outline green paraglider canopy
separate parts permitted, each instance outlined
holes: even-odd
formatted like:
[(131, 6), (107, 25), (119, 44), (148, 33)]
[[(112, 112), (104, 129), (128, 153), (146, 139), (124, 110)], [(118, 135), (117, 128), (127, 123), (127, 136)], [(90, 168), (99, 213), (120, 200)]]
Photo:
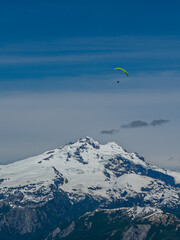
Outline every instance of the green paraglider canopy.
[(127, 71), (122, 68), (117, 67), (117, 68), (112, 69), (115, 70), (121, 70), (126, 73), (127, 77), (129, 77), (129, 75)]

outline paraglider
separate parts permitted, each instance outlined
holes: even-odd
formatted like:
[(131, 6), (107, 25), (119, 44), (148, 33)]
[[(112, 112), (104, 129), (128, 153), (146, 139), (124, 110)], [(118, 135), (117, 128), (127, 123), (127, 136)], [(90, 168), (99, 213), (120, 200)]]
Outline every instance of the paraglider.
[[(129, 76), (129, 75), (127, 71), (122, 68), (117, 67), (117, 68), (112, 69), (115, 70), (120, 70), (124, 72), (127, 76), (128, 78)], [(121, 82), (119, 81), (118, 79), (117, 83)]]

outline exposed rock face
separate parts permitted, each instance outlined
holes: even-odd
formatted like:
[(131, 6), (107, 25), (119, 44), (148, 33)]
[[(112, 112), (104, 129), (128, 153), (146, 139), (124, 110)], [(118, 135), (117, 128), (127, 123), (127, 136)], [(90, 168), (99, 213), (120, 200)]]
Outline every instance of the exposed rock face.
[(10, 208), (5, 212), (0, 213), (0, 239), (6, 240), (23, 239), (43, 239), (48, 233), (50, 231), (54, 228), (54, 225), (57, 225), (57, 222), (61, 222), (68, 221), (76, 216), (72, 210), (72, 206), (67, 196), (62, 193), (54, 193), (55, 196), (54, 199), (43, 205), (35, 206), (16, 207)]
[[(46, 234), (54, 229), (57, 225), (66, 221), (70, 222), (79, 217), (88, 211), (92, 211), (97, 208), (106, 208), (129, 207), (136, 205), (141, 206), (152, 206), (162, 208), (170, 209), (175, 212), (180, 206), (180, 191), (179, 187), (180, 179), (180, 174), (151, 166), (141, 157), (136, 153), (129, 153), (115, 143), (109, 143), (103, 146), (91, 138), (87, 137), (72, 143), (70, 143), (57, 149), (46, 152), (40, 155), (10, 164), (0, 166), (0, 239), (14, 240), (43, 238)], [(88, 227), (91, 228), (91, 223), (88, 223)], [(143, 228), (139, 226), (139, 232)]]
[(122, 240), (145, 240), (149, 231), (151, 227), (151, 225), (149, 224), (138, 224), (135, 226), (131, 226), (123, 235)]

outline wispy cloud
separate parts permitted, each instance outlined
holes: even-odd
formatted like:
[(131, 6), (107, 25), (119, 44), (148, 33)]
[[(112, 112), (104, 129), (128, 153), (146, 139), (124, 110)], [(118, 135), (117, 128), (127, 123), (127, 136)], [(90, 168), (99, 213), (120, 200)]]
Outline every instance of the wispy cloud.
[[(121, 128), (125, 128), (123, 129), (130, 128), (137, 128), (148, 127), (152, 127), (150, 126), (155, 127), (160, 126), (171, 121), (167, 120), (160, 119), (158, 120), (154, 120), (149, 123), (145, 122), (146, 121), (136, 120), (131, 122), (127, 124), (122, 125)], [(101, 134), (113, 135), (119, 132), (121, 130), (117, 129), (113, 129), (109, 130), (103, 130), (102, 129)]]
[(123, 128), (134, 128), (147, 127), (148, 125), (149, 124), (145, 122), (140, 120), (135, 120), (137, 121), (133, 121), (128, 124), (127, 124), (120, 126)]
[(153, 120), (152, 123), (151, 121), (149, 125), (155, 127), (156, 126), (160, 126), (161, 125), (169, 122), (169, 120), (166, 120), (161, 119), (157, 120)]
[(162, 125), (166, 123), (170, 122), (170, 120), (166, 120), (160, 119), (158, 120), (154, 120), (149, 123), (139, 120), (133, 121), (127, 124), (121, 126), (121, 128), (135, 128), (148, 127), (152, 126), (154, 127)]
[(174, 160), (174, 157), (171, 157), (167, 160), (170, 161)]
[[(145, 51), (135, 51), (131, 52), (127, 51), (118, 51), (114, 52), (96, 52), (92, 53), (88, 52), (75, 54), (72, 53), (67, 55), (67, 54), (60, 53), (58, 54), (52, 55), (45, 54), (47, 55), (41, 55), (37, 56), (32, 54), (30, 55), (22, 54), (24, 55), (1, 55), (0, 58), (0, 64), (3, 65), (19, 65), (19, 64), (23, 65), (32, 64), (39, 64), (64, 63), (77, 64), (87, 62), (92, 62), (92, 63), (101, 61), (102, 62), (109, 62), (115, 60), (115, 61), (131, 59), (131, 61), (137, 59), (160, 59), (163, 53), (163, 51), (155, 51), (157, 52), (149, 51), (151, 52)], [(175, 52), (168, 53), (167, 59), (174, 58), (179, 57), (179, 52), (178, 54), (176, 50)]]
[(89, 38), (81, 38), (61, 39), (54, 41), (50, 40), (46, 42), (43, 41), (26, 43), (8, 44), (0, 48), (0, 64), (9, 65), (21, 64), (25, 64), (52, 63), (57, 62), (76, 63), (100, 61), (103, 62), (109, 62), (114, 60), (129, 59), (132, 61), (136, 59), (148, 59), (146, 60), (155, 59), (161, 59), (163, 55), (163, 59), (170, 59), (179, 58), (180, 54), (180, 38), (175, 39), (167, 37), (158, 37), (125, 36), (120, 37), (112, 38), (109, 37)]
[(120, 131), (116, 129), (112, 129), (110, 130), (103, 130), (102, 129), (101, 134), (106, 134), (113, 135), (119, 132)]
[(78, 38), (63, 38), (55, 40), (43, 41), (43, 40), (35, 42), (36, 41), (26, 42), (21, 42), (13, 44), (5, 44), (0, 47), (1, 52), (47, 52), (70, 51), (114, 51), (112, 50), (119, 51), (133, 50), (135, 49), (139, 50), (145, 49), (149, 51), (150, 49), (155, 51), (161, 49), (173, 49), (175, 50), (180, 49), (180, 38), (177, 37), (175, 38), (167, 36), (121, 36), (119, 37), (99, 37), (93, 38), (95, 37), (84, 38), (86, 37)]

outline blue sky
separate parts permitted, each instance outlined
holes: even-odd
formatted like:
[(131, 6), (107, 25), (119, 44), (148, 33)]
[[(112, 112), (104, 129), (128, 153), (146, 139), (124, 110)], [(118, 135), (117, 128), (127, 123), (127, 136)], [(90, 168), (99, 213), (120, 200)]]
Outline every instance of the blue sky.
[[(0, 146), (1, 156), (0, 163), (6, 163), (27, 157), (76, 139), (85, 135), (89, 135), (104, 143), (108, 141), (115, 141), (122, 145), (130, 151), (138, 151), (154, 164), (175, 169), (179, 167), (180, 155), (177, 144), (180, 131), (179, 123), (180, 117), (179, 111), (180, 75), (180, 33), (179, 29), (180, 19), (179, 9), (180, 5), (179, 1), (135, 1), (131, 0), (123, 1), (78, 0), (44, 1), (7, 1), (0, 2), (0, 97), (1, 101), (0, 106), (1, 115), (0, 124)], [(149, 127), (145, 129), (121, 129), (121, 125), (130, 123), (136, 120), (150, 122), (157, 119), (171, 120), (166, 124), (153, 129)], [(119, 129), (116, 135), (102, 135), (101, 130)], [(112, 69), (119, 66), (126, 69), (131, 77), (127, 78), (124, 74)], [(76, 131), (72, 129), (73, 124), (76, 118)], [(112, 101), (123, 101), (123, 103), (116, 104)], [(174, 162), (167, 162), (172, 156)], [(77, 110), (76, 112), (73, 107), (75, 101)], [(116, 80), (120, 80), (120, 84), (116, 84)], [(90, 114), (88, 119), (86, 111)], [(109, 105), (105, 99), (109, 99)], [(83, 102), (87, 102), (85, 108)], [(99, 116), (97, 120), (94, 116)], [(157, 139), (156, 145), (154, 140)]]
[[(117, 66), (121, 66), (127, 69), (130, 73), (130, 75), (135, 77), (143, 72), (147, 73), (171, 71), (178, 74), (180, 61), (180, 40), (179, 21), (180, 23), (179, 9), (180, 5), (178, 1), (152, 1), (148, 3), (143, 1), (89, 1), (85, 0), (75, 1), (62, 1), (1, 1), (0, 16), (0, 28), (1, 32), (0, 45), (0, 67), (1, 73), (0, 78), (1, 88), (3, 91), (14, 90), (26, 91), (55, 90), (87, 90), (85, 89), (102, 90), (109, 89), (109, 85), (110, 79), (117, 77), (117, 73), (112, 72), (112, 69)], [(142, 86), (136, 79), (135, 84), (127, 82), (121, 88), (143, 88), (150, 87), (148, 81)], [(84, 83), (82, 76), (91, 76), (97, 80), (87, 84)], [(165, 82), (165, 86), (161, 81), (156, 84), (156, 87), (168, 87), (174, 86)], [(112, 85), (112, 90), (115, 90), (116, 86)], [(97, 81), (98, 75), (101, 80)], [(74, 77), (79, 80), (74, 81)]]

